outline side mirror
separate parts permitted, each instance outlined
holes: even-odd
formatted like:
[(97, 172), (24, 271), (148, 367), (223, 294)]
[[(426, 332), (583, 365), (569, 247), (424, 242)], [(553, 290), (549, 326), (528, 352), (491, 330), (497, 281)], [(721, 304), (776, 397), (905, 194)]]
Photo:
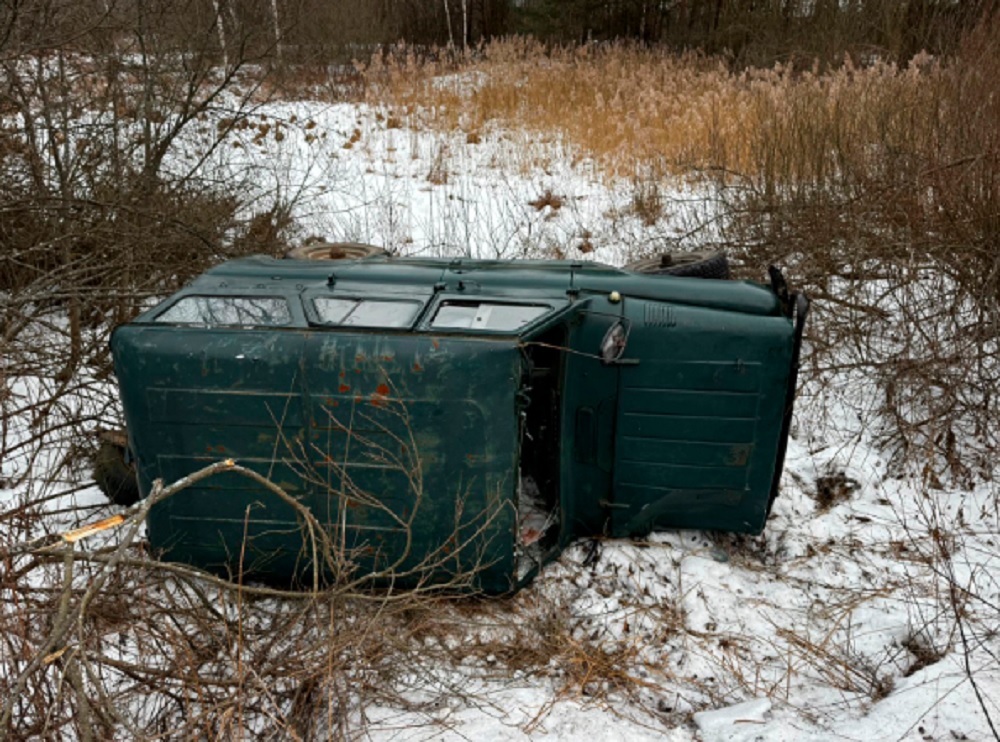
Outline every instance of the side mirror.
[(624, 353), (627, 343), (628, 337), (628, 333), (622, 321), (620, 320), (612, 325), (605, 334), (600, 347), (600, 354), (603, 364), (610, 364), (614, 363), (620, 359)]

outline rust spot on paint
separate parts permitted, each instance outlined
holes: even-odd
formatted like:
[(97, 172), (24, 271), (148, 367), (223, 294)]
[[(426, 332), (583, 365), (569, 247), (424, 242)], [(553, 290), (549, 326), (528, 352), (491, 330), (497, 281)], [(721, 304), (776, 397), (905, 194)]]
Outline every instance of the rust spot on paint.
[(218, 445), (215, 450), (219, 453), (225, 453), (226, 451), (225, 447), (222, 445)]
[(432, 345), (435, 350), (436, 350), (440, 348), (440, 344), (438, 340), (436, 338), (432, 338)]
[(747, 445), (736, 445), (731, 448), (727, 463), (727, 465), (735, 467), (741, 467), (746, 466), (749, 459), (752, 447)]
[(356, 363), (362, 363), (366, 360), (366, 356), (363, 354), (357, 354), (355, 358)]
[(388, 395), (391, 389), (384, 383), (377, 386), (376, 391), (377, 394), (384, 396)]
[(346, 373), (345, 371), (341, 371), (339, 374), (339, 378), (343, 379), (346, 375)]
[(373, 394), (369, 400), (369, 404), (375, 407), (385, 407), (385, 398), (377, 395)]
[(339, 392), (342, 393), (346, 393), (350, 391), (350, 386), (344, 383), (342, 383), (339, 387)]
[(395, 357), (392, 355), (383, 355), (381, 359), (385, 362), (391, 362), (395, 360)]
[(354, 398), (354, 402), (359, 404), (362, 400), (362, 395), (360, 394), (356, 394)]
[(335, 407), (339, 406), (339, 402), (335, 400), (333, 400), (330, 406)]
[(419, 362), (414, 362), (413, 366), (413, 370), (415, 373), (419, 373), (423, 371), (423, 368)]

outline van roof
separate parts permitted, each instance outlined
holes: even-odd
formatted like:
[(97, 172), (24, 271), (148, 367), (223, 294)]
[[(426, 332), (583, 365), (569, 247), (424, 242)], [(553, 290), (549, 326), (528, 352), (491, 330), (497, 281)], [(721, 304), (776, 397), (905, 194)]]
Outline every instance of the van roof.
[(466, 258), (412, 258), (374, 256), (358, 260), (324, 261), (294, 260), (254, 256), (225, 262), (207, 271), (186, 287), (184, 293), (209, 294), (217, 290), (279, 291), (293, 293), (325, 286), (350, 287), (355, 290), (364, 290), (365, 286), (395, 287), (394, 293), (414, 293), (485, 294), (520, 298), (561, 298), (617, 292), (622, 295), (759, 315), (780, 315), (782, 311), (779, 299), (769, 288), (752, 282), (710, 280), (634, 273), (596, 262), (559, 260), (481, 260)]

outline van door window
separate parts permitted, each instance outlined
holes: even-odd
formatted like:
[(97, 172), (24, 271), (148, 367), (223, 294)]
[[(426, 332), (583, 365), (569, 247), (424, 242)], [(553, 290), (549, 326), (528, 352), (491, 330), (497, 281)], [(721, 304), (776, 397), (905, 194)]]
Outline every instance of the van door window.
[(443, 301), (438, 309), (431, 323), (432, 328), (443, 328), (485, 330), (507, 332), (517, 330), (538, 317), (550, 311), (551, 307), (542, 305), (507, 304), (499, 303)]
[(334, 325), (390, 328), (405, 328), (411, 325), (421, 306), (419, 302), (386, 300), (318, 297), (312, 302), (317, 316), (321, 323)]
[(287, 326), (293, 322), (287, 301), (283, 298), (276, 297), (222, 296), (185, 296), (155, 318), (155, 322), (162, 323), (207, 326), (239, 326), (246, 327), (269, 326)]

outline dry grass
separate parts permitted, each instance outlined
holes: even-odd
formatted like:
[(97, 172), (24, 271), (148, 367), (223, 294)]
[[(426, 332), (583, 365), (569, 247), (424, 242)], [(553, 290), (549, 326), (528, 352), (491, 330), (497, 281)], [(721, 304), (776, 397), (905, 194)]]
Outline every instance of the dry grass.
[(609, 172), (629, 176), (654, 165), (664, 174), (697, 171), (728, 172), (771, 180), (819, 183), (846, 171), (870, 171), (895, 154), (937, 151), (964, 111), (941, 107), (945, 97), (955, 93), (953, 68), (927, 56), (917, 56), (905, 70), (880, 62), (861, 69), (848, 63), (826, 74), (783, 67), (732, 72), (723, 61), (695, 54), (680, 55), (624, 44), (549, 49), (531, 40), (515, 39), (490, 44), (477, 56), (455, 65), (417, 57), (404, 48), (374, 59), (364, 70), (370, 100), (405, 118), (408, 125), (478, 133), (488, 128), (527, 129), (543, 137), (557, 135), (599, 160)]
[(478, 133), (491, 127), (527, 129), (544, 137), (561, 136), (599, 159), (609, 170), (621, 174), (636, 172), (636, 164), (657, 160), (676, 172), (697, 161), (719, 133), (708, 127), (709, 122), (730, 120), (737, 130), (740, 117), (726, 107), (741, 104), (725, 92), (732, 81), (721, 62), (693, 55), (678, 57), (627, 45), (588, 48), (548, 50), (532, 40), (518, 39), (488, 44), (481, 57), (469, 58), (457, 68), (431, 60), (419, 60), (404, 49), (376, 59), (364, 70), (370, 99), (406, 117), (408, 125)]

